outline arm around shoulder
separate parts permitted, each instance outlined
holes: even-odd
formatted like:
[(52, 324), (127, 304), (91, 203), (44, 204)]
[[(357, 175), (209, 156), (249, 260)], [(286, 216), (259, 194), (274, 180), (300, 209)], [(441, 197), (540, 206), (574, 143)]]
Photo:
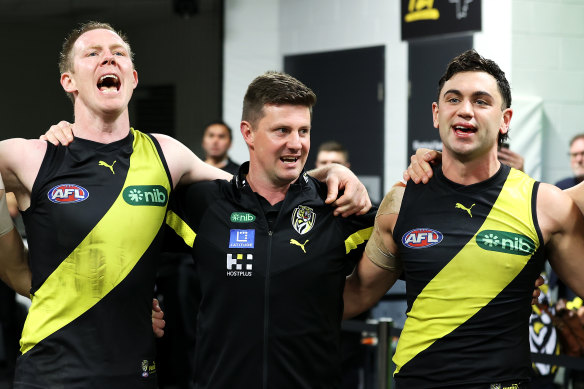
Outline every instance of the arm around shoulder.
[[(333, 163), (319, 168), (308, 171), (309, 175), (322, 182), (326, 182), (327, 186), (327, 197), (324, 202), (331, 204), (336, 207), (334, 214), (346, 217), (353, 214), (361, 215), (367, 213), (371, 207), (371, 202), (367, 190), (354, 173), (346, 167), (339, 164)], [(342, 189), (343, 193), (339, 198), (338, 195)]]
[(219, 179), (231, 180), (232, 175), (222, 170), (205, 163), (183, 144), (172, 137), (160, 134), (152, 134), (159, 142), (172, 177), (174, 186), (187, 184), (201, 181)]

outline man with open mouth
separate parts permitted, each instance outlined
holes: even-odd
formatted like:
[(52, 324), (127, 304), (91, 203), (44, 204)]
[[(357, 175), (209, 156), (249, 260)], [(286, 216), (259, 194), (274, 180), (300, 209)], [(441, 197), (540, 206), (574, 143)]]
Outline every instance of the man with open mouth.
[[(20, 293), (31, 297), (32, 302), (21, 339), (22, 356), (17, 361), (14, 388), (157, 388), (154, 339), (151, 318), (151, 303), (164, 222), (170, 193), (175, 186), (202, 180), (231, 179), (231, 175), (204, 163), (184, 145), (168, 136), (142, 133), (130, 127), (128, 104), (138, 83), (138, 74), (134, 67), (131, 48), (125, 36), (105, 23), (89, 22), (72, 31), (64, 42), (59, 64), (61, 85), (73, 102), (75, 121), (72, 125), (76, 138), (68, 147), (62, 147), (40, 140), (10, 139), (0, 142), (0, 172), (6, 186), (0, 187), (0, 275), (5, 282)], [(5, 201), (4, 189), (15, 193), (25, 221), (30, 251), (29, 263), (1, 204)], [(368, 208), (367, 200), (340, 197), (340, 212), (349, 212)], [(339, 183), (357, 189), (347, 196), (367, 192), (353, 183)], [(323, 179), (334, 173), (332, 169), (320, 172)], [(338, 187), (331, 187), (331, 201), (335, 200)], [(69, 133), (63, 141), (72, 142)]]

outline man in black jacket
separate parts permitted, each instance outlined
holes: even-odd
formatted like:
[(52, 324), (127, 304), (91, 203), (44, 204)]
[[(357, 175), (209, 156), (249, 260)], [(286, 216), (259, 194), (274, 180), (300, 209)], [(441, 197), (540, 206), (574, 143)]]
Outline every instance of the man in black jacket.
[(325, 204), (326, 186), (306, 175), (304, 167), (309, 150), (312, 108), (316, 101), (314, 93), (299, 81), (286, 74), (270, 72), (256, 78), (250, 85), (244, 99), (241, 132), (249, 148), (250, 161), (242, 165), (238, 174), (230, 183), (218, 181), (190, 186), (176, 195), (180, 215), (170, 213), (167, 221), (191, 247), (201, 290), (201, 302), (198, 316), (195, 388), (337, 388), (341, 384), (339, 337), (343, 305), (342, 296), (345, 279), (360, 257), (373, 225), (374, 213), (346, 218), (335, 217), (332, 206)]

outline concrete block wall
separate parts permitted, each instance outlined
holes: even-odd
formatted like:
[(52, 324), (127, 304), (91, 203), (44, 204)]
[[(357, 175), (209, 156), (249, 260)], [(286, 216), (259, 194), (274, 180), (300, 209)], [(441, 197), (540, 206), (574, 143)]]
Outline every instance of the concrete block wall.
[(564, 177), (571, 175), (568, 154), (568, 142), (573, 135), (584, 132), (584, 47), (584, 0), (512, 0), (512, 90), (514, 95), (537, 96), (543, 100), (544, 120), (543, 118), (542, 181), (553, 183)]

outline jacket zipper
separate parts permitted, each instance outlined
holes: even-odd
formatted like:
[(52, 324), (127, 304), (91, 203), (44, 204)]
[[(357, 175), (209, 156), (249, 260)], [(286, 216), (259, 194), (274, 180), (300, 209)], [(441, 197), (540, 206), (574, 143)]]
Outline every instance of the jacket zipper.
[(268, 388), (268, 347), (269, 325), (269, 298), (270, 276), (270, 270), (271, 252), (273, 231), (269, 230), (268, 235), (269, 235), (267, 251), (266, 270), (265, 286), (264, 299), (264, 331), (263, 354), (263, 388), (266, 389)]

